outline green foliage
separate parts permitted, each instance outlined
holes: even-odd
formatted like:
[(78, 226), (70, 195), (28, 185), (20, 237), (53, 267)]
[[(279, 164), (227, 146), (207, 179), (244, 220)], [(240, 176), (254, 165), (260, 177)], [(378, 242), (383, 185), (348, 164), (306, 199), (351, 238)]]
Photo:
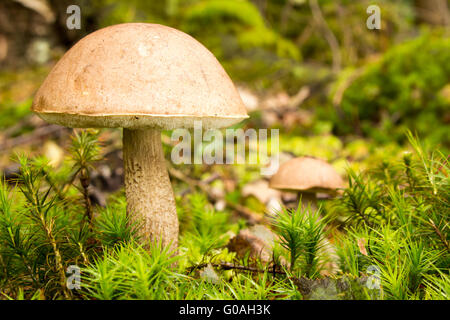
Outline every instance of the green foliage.
[(320, 270), (319, 257), (319, 251), (323, 245), (323, 238), (325, 235), (325, 225), (323, 221), (320, 217), (320, 210), (314, 211), (310, 206), (303, 208), (300, 204), (296, 210), (288, 210), (284, 209), (275, 216), (273, 222), (275, 230), (279, 237), (281, 246), (289, 252), (289, 258), (290, 264), (289, 268), (292, 273), (295, 270), (297, 261), (301, 258), (301, 266), (300, 264), (301, 273), (310, 278), (314, 278), (318, 275)]
[(224, 292), (223, 296), (218, 296), (222, 299), (249, 300), (254, 300), (271, 299), (283, 297), (279, 294), (281, 293), (276, 292), (282, 282), (270, 280), (270, 277), (267, 272), (261, 276), (254, 279), (249, 276), (243, 276), (234, 278), (230, 283), (225, 283)]
[[(16, 70), (10, 70), (2, 68), (0, 75), (0, 129), (4, 129), (15, 125), (31, 113), (30, 109), (32, 101), (31, 95), (34, 90), (44, 78), (48, 70), (45, 66), (42, 68), (27, 68)], [(20, 131), (24, 132), (29, 130), (29, 126), (24, 126)]]
[(72, 139), (72, 144), (70, 150), (72, 157), (74, 161), (74, 171), (77, 173), (81, 171), (88, 170), (91, 168), (93, 163), (101, 159), (100, 154), (100, 147), (98, 141), (99, 132), (94, 130), (85, 130), (80, 132), (75, 132)]
[[(2, 186), (1, 191), (2, 211), (0, 242), (2, 242), (2, 261), (5, 272), (6, 279), (10, 278), (8, 282), (9, 290), (17, 290), (22, 286), (31, 286), (34, 290), (38, 290), (51, 283), (53, 287), (48, 288), (49, 292), (54, 294), (58, 291), (67, 298), (68, 294), (65, 285), (63, 259), (68, 258), (62, 255), (61, 247), (64, 245), (60, 243), (65, 229), (74, 227), (63, 215), (57, 195), (52, 192), (53, 186), (45, 186), (44, 174), (48, 168), (45, 163), (39, 159), (31, 162), (21, 155), (19, 161), (21, 168), (18, 179), (20, 195), (24, 197), (20, 207), (13, 210), (10, 200), (11, 196), (6, 186)], [(65, 246), (71, 246), (66, 241)]]
[(366, 256), (362, 254), (358, 246), (358, 240), (361, 241), (366, 238), (360, 238), (356, 235), (350, 230), (348, 230), (349, 235), (341, 236), (338, 240), (337, 253), (340, 263), (340, 268), (343, 273), (357, 278), (360, 274), (360, 270), (366, 270), (368, 263)]
[(145, 249), (131, 242), (112, 249), (104, 251), (103, 255), (97, 259), (89, 266), (82, 271), (86, 275), (83, 279), (84, 287), (89, 297), (100, 299), (162, 299), (166, 297), (167, 291), (167, 287), (174, 276), (174, 273), (170, 266), (175, 263), (177, 259), (168, 248), (163, 248), (157, 244), (150, 244), (149, 248)]
[(425, 279), (424, 282), (426, 286), (425, 299), (443, 300), (449, 300), (450, 296), (450, 275), (440, 272), (439, 271), (437, 276), (431, 276), (425, 275)]
[(385, 142), (394, 140), (403, 141), (405, 128), (415, 131), (427, 141), (433, 144), (439, 143), (448, 149), (450, 145), (450, 133), (449, 126), (445, 123), (450, 104), (449, 100), (441, 95), (440, 91), (448, 84), (450, 77), (450, 68), (448, 62), (450, 58), (450, 39), (426, 34), (421, 37), (392, 48), (378, 61), (368, 65), (361, 76), (354, 80), (344, 94), (341, 105), (345, 118), (336, 123), (340, 132), (347, 133), (353, 130), (356, 123), (363, 133), (372, 137), (381, 142)]
[[(232, 28), (236, 24), (244, 27), (257, 28), (264, 28), (264, 22), (258, 10), (251, 2), (244, 0), (233, 0), (229, 1), (225, 0), (211, 0), (200, 2), (189, 9), (186, 14), (187, 23), (191, 23), (193, 24), (188, 31), (198, 31), (205, 29), (212, 24), (217, 24), (222, 28)], [(202, 23), (195, 24), (195, 22), (200, 20)]]
[(278, 213), (274, 221), (278, 231), (277, 231), (280, 237), (280, 243), (282, 247), (289, 251), (290, 258), (290, 270), (293, 270), (298, 259), (304, 246), (303, 238), (302, 238), (304, 231), (302, 228), (304, 216), (303, 211), (297, 209), (296, 211), (292, 211), (284, 210)]
[(94, 0), (82, 7), (90, 10), (84, 14), (89, 15), (94, 15), (101, 12), (101, 15), (98, 19), (102, 27), (108, 26), (110, 25), (135, 21), (157, 23), (163, 23), (176, 13), (178, 8), (176, 0), (145, 1), (141, 0), (120, 1), (106, 0)]
[(291, 152), (298, 156), (308, 155), (312, 156), (331, 160), (335, 158), (337, 152), (341, 152), (343, 147), (342, 142), (336, 137), (332, 135), (321, 135), (317, 136), (310, 137), (294, 136), (284, 136), (280, 137), (280, 151)]
[[(421, 299), (433, 296), (445, 297), (446, 285), (441, 285), (448, 278), (450, 255), (448, 221), (450, 210), (449, 167), (447, 159), (438, 151), (428, 152), (412, 134), (407, 134), (415, 153), (406, 153), (400, 163), (383, 163), (374, 171), (357, 175), (351, 172), (349, 188), (345, 190), (343, 198), (335, 201), (339, 214), (347, 217), (345, 225), (353, 230), (337, 244), (341, 271), (357, 276), (371, 266), (378, 268), (383, 297), (387, 299)], [(430, 286), (430, 278), (436, 279), (437, 286)]]
[(103, 245), (110, 247), (123, 243), (127, 243), (136, 237), (136, 232), (137, 226), (130, 224), (126, 211), (126, 204), (123, 198), (119, 198), (114, 202), (109, 204), (105, 209), (101, 210), (95, 221), (95, 229), (98, 230), (98, 237)]
[(100, 152), (100, 147), (97, 139), (98, 139), (99, 132), (95, 130), (85, 130), (80, 132), (82, 133), (75, 132), (72, 138), (72, 145), (70, 149), (74, 163), (73, 168), (72, 181), (77, 177), (79, 177), (81, 188), (85, 204), (85, 218), (92, 228), (93, 216), (93, 211), (88, 189), (90, 182), (90, 171), (93, 167), (93, 163), (101, 159)]
[(269, 86), (274, 80), (279, 78), (281, 73), (285, 74), (288, 82), (293, 77), (291, 70), (301, 59), (301, 53), (299, 49), (293, 42), (267, 26), (258, 8), (251, 2), (247, 0), (206, 0), (187, 7), (181, 19), (180, 28), (197, 39), (213, 52), (233, 78), (239, 80), (253, 82), (258, 86)]
[(184, 245), (189, 248), (193, 253), (196, 252), (192, 258), (199, 257), (214, 249), (224, 246), (229, 238), (225, 234), (226, 230), (230, 227), (228, 223), (228, 215), (223, 212), (217, 212), (208, 202), (206, 198), (203, 194), (192, 194), (189, 198), (189, 202), (186, 210), (189, 217), (187, 224), (186, 230), (181, 241), (183, 246)]
[[(72, 175), (64, 169), (65, 178), (53, 179), (57, 174), (50, 174), (54, 169), (49, 166), (45, 158), (40, 157), (30, 160), (23, 156), (18, 156), (20, 171), (17, 177), (17, 187), (11, 190), (2, 180), (0, 190), (0, 256), (2, 292), (9, 296), (17, 294), (32, 295), (38, 290), (42, 290), (41, 294), (49, 298), (71, 298), (72, 294), (66, 287), (66, 267), (72, 263), (88, 264), (88, 251), (94, 248), (90, 242), (92, 236), (91, 231), (87, 229), (82, 215), (83, 207), (79, 205), (77, 200), (68, 196), (76, 175), (82, 169), (88, 170), (96, 158), (95, 154), (98, 149), (96, 137), (92, 138), (87, 132), (80, 135), (75, 135), (71, 149), (74, 155), (75, 171)], [(106, 233), (111, 230), (101, 230), (107, 225), (100, 220), (99, 228), (101, 233)]]
[(5, 128), (13, 125), (19, 120), (29, 114), (29, 110), (31, 105), (31, 101), (30, 99), (20, 103), (15, 103), (11, 101), (6, 101), (1, 103), (0, 106), (1, 117), (0, 124), (0, 128)]
[[(412, 134), (407, 135), (415, 152), (405, 154), (400, 163), (381, 163), (377, 169), (360, 174), (350, 173), (350, 182), (341, 199), (336, 199), (332, 210), (312, 210), (309, 206), (281, 210), (272, 220), (278, 243), (273, 249), (274, 267), (243, 258), (238, 259), (225, 248), (231, 232), (237, 232), (242, 225), (230, 221), (229, 213), (215, 211), (203, 194), (192, 194), (186, 202), (178, 201), (182, 226), (180, 246), (177, 256), (155, 243), (139, 245), (134, 237), (136, 226), (129, 225), (123, 195), (116, 195), (104, 209), (94, 208), (95, 217), (92, 225), (83, 220), (87, 203), (81, 200), (83, 188), (74, 188), (76, 168), (90, 168), (101, 152), (96, 142), (96, 133), (87, 131), (75, 134), (71, 149), (73, 158), (68, 160), (75, 170), (62, 166), (62, 172), (53, 173), (44, 158), (29, 159), (19, 155), (20, 172), (16, 187), (10, 187), (4, 181), (0, 185), (0, 291), (4, 299), (259, 299), (449, 299), (448, 267), (450, 259), (448, 228), (449, 199), (448, 162), (438, 151), (428, 152)], [(343, 221), (339, 217), (345, 218), (335, 243), (339, 273), (327, 278), (321, 275), (326, 261), (325, 242), (331, 222)], [(69, 265), (78, 265), (82, 271), (81, 290), (67, 290), (66, 270)], [(221, 263), (242, 264), (239, 268), (223, 269)]]
[[(255, 48), (267, 48), (282, 57), (292, 58), (297, 60), (301, 57), (299, 51), (293, 43), (283, 38), (275, 32), (267, 28), (261, 15), (257, 8), (251, 2), (244, 0), (212, 0), (208, 1), (203, 1), (191, 7), (187, 10), (183, 24), (183, 29), (187, 32), (205, 40), (207, 46), (211, 48), (218, 56), (226, 58), (227, 54), (225, 50), (230, 50), (223, 45), (228, 46), (220, 38), (233, 36), (236, 37), (236, 42), (243, 50), (247, 50)], [(218, 40), (211, 36), (212, 34), (219, 35)]]

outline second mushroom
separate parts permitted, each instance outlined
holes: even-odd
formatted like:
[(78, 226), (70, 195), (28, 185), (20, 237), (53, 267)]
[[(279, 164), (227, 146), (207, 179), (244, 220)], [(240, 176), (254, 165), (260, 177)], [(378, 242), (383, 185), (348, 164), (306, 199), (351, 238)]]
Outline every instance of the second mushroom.
[(310, 206), (313, 210), (317, 210), (317, 199), (316, 194), (320, 193), (335, 194), (339, 188), (343, 188), (343, 180), (330, 164), (322, 160), (311, 157), (299, 157), (287, 161), (280, 166), (276, 174), (272, 176), (269, 185), (271, 188), (285, 191), (296, 192), (301, 200), (301, 204), (303, 208)]

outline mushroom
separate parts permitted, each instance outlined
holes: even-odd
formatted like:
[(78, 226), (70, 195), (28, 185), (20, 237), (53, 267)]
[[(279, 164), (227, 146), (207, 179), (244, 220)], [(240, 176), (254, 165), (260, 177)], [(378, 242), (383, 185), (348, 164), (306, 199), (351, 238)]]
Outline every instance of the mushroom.
[(144, 240), (161, 241), (163, 246), (171, 245), (175, 250), (178, 240), (178, 220), (173, 192), (166, 167), (161, 141), (161, 131), (177, 128), (192, 128), (195, 121), (202, 121), (203, 128), (217, 128), (230, 126), (248, 117), (241, 98), (229, 77), (212, 53), (192, 37), (178, 30), (162, 25), (142, 23), (126, 23), (103, 28), (83, 38), (68, 51), (54, 67), (36, 94), (31, 109), (48, 122), (76, 128), (123, 128), (123, 150), (127, 211), (131, 222), (140, 222), (139, 234)]
[(343, 188), (343, 180), (330, 164), (322, 160), (311, 157), (297, 157), (283, 163), (279, 168), (276, 174), (271, 177), (269, 185), (272, 188), (285, 191), (296, 191), (302, 202), (302, 207), (306, 207), (310, 205), (312, 209), (317, 209), (317, 204), (316, 193), (320, 193), (335, 194), (339, 188)]

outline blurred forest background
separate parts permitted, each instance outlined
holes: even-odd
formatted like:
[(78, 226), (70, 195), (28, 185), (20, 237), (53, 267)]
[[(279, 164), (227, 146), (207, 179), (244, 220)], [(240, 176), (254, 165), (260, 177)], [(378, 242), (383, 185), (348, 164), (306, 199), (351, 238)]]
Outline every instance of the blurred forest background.
[[(281, 128), (282, 132), (282, 149), (296, 154), (310, 154), (334, 161), (340, 158), (363, 158), (370, 154), (394, 154), (397, 146), (405, 142), (405, 128), (418, 133), (422, 139), (447, 151), (450, 147), (450, 42), (448, 37), (450, 16), (447, 0), (424, 0), (380, 1), (376, 3), (381, 9), (381, 30), (369, 30), (366, 25), (370, 1), (244, 0), (210, 0), (113, 1), (107, 0), (81, 1), (1, 0), (0, 6), (0, 128), (6, 132), (1, 135), (3, 149), (13, 146), (8, 139), (12, 136), (26, 133), (30, 126), (22, 126), (15, 131), (19, 122), (28, 116), (32, 96), (54, 63), (73, 44), (88, 33), (108, 25), (135, 21), (165, 24), (185, 31), (200, 41), (216, 55), (238, 87), (251, 115), (248, 126)], [(72, 3), (81, 7), (81, 30), (68, 30), (66, 9)]]
[[(355, 1), (351, 0), (131, 0), (123, 1), (101, 0), (0, 0), (0, 170), (8, 180), (19, 172), (19, 165), (11, 161), (12, 154), (44, 155), (56, 169), (66, 158), (72, 130), (45, 123), (30, 112), (32, 97), (55, 63), (73, 44), (87, 34), (105, 26), (127, 22), (144, 22), (165, 24), (181, 30), (193, 36), (214, 53), (236, 85), (251, 117), (237, 126), (244, 128), (280, 128), (280, 143), (281, 161), (300, 156), (313, 156), (328, 161), (342, 177), (347, 177), (349, 168), (355, 172), (380, 168), (389, 173), (395, 168), (390, 165), (403, 159), (406, 150), (412, 150), (406, 134), (407, 130), (417, 135), (428, 149), (439, 149), (447, 160), (450, 149), (450, 5), (446, 0)], [(259, 167), (215, 165), (193, 165), (170, 169), (170, 173), (178, 202), (196, 185), (219, 212), (227, 208), (247, 218), (254, 213), (261, 215), (266, 211), (273, 196), (284, 203), (295, 203), (296, 199), (268, 188), (267, 178), (260, 176)], [(120, 130), (102, 130), (99, 139), (104, 147), (101, 161), (97, 162), (91, 176), (90, 198), (94, 205), (104, 208), (111, 193), (119, 192), (123, 185)], [(70, 30), (66, 27), (67, 7), (73, 3), (81, 8), (81, 30)], [(365, 11), (373, 3), (381, 8), (381, 30), (369, 30), (366, 25), (369, 14)], [(163, 141), (169, 158), (171, 144), (170, 133), (164, 133)], [(448, 230), (448, 212), (440, 211), (444, 230)], [(448, 252), (447, 231), (441, 236)], [(331, 206), (326, 205), (324, 210), (333, 213)]]

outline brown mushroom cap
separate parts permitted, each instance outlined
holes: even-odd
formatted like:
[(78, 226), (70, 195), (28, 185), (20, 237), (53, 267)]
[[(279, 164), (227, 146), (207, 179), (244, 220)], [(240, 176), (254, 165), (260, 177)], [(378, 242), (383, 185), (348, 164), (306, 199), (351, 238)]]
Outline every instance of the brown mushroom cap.
[(276, 174), (271, 177), (269, 186), (274, 189), (291, 190), (307, 192), (332, 192), (339, 188), (343, 188), (343, 180), (330, 164), (322, 160), (310, 157), (298, 157), (290, 160), (282, 164), (279, 168)]
[(192, 37), (178, 30), (163, 25), (140, 23), (128, 23), (107, 27), (90, 34), (78, 42), (63, 56), (50, 73), (37, 93), (33, 102), (32, 109), (46, 121), (70, 127), (121, 127), (135, 129), (153, 128), (168, 129), (181, 127), (188, 128), (193, 127), (194, 120), (201, 120), (204, 128), (216, 128), (229, 126), (248, 117), (243, 102), (229, 77), (212, 53)]

